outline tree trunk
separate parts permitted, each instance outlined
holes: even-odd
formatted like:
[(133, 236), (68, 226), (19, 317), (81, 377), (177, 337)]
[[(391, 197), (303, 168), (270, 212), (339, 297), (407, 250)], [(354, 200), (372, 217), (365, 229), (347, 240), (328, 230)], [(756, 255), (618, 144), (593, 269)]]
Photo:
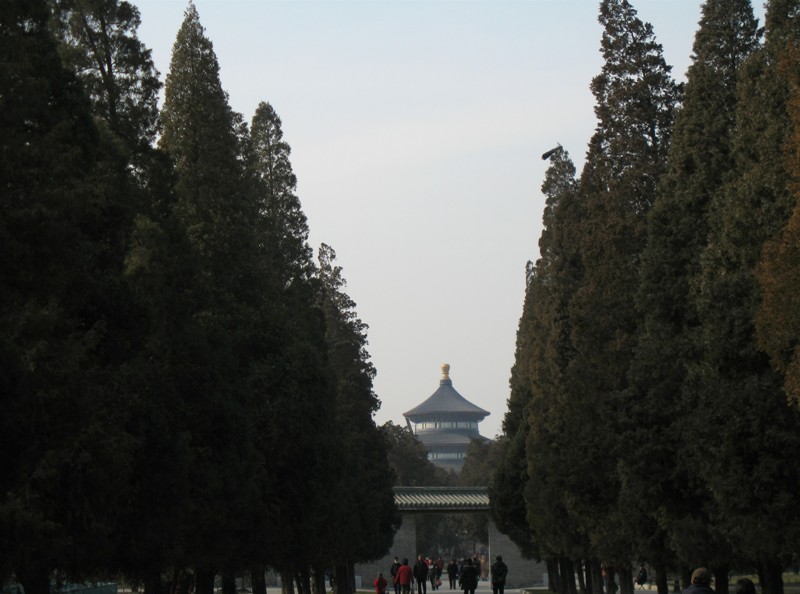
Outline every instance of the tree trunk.
[(589, 573), (591, 588), (593, 594), (602, 594), (603, 590), (602, 574), (601, 565), (597, 559), (589, 559), (587, 562), (587, 572)]
[(196, 594), (214, 594), (214, 588), (215, 574), (214, 570), (204, 567), (202, 568), (196, 568), (195, 572)]
[(144, 594), (162, 594), (162, 582), (160, 569), (150, 569), (147, 573), (144, 579)]
[(619, 567), (618, 571), (620, 590), (621, 594), (634, 594), (634, 581), (632, 569), (630, 565), (624, 565)]
[(262, 564), (253, 568), (250, 571), (253, 594), (267, 594), (265, 575), (265, 568)]
[(617, 586), (615, 579), (615, 571), (614, 566), (606, 565), (605, 584), (606, 594), (616, 594)]
[(655, 568), (655, 581), (658, 593), (659, 594), (669, 594), (669, 588), (667, 572), (663, 565), (657, 565)]
[(562, 594), (576, 594), (575, 579), (574, 566), (572, 560), (566, 557), (560, 557), (559, 562), (560, 575), (559, 592)]
[(577, 560), (578, 567), (577, 570), (577, 575), (579, 587), (580, 594), (587, 594), (586, 583), (584, 572), (584, 568), (585, 566), (582, 559)]
[(681, 589), (687, 589), (691, 583), (691, 577), (692, 569), (685, 569), (681, 575)]
[(569, 594), (568, 583), (569, 585), (569, 575), (568, 571), (567, 561), (566, 557), (561, 556), (558, 560), (559, 577), (558, 590), (557, 589), (558, 594)]
[(50, 594), (50, 577), (48, 569), (42, 564), (38, 563), (33, 560), (21, 563), (16, 572), (17, 580), (23, 587), (27, 594)]
[(335, 570), (336, 594), (353, 594), (355, 591), (355, 585), (352, 565), (344, 563), (346, 564), (336, 565)]
[(320, 568), (314, 568), (312, 571), (312, 588), (313, 594), (326, 594), (326, 578), (325, 571)]
[(553, 592), (559, 592), (560, 585), (560, 578), (559, 573), (558, 564), (557, 560), (553, 559), (548, 559), (546, 563), (547, 563), (548, 578), (548, 589)]
[(299, 594), (311, 594), (311, 581), (310, 570), (306, 568), (298, 572), (297, 575), (298, 590)]
[(575, 570), (575, 566), (574, 562), (571, 558), (567, 558), (568, 573), (569, 577), (568, 586), (568, 590), (569, 594), (578, 594), (577, 592)]
[(203, 567), (205, 568), (196, 568), (195, 573), (195, 582), (196, 594), (214, 594), (215, 573), (212, 569)]
[[(758, 570), (759, 580), (762, 594), (784, 594), (783, 574), (781, 566), (773, 561), (768, 561), (759, 565)], [(719, 593), (719, 589), (715, 590)]]
[(713, 574), (714, 576), (714, 589), (716, 594), (729, 594), (729, 586), (728, 582), (729, 568), (727, 567), (714, 568)]
[(226, 571), (222, 575), (222, 594), (236, 594), (236, 583), (234, 574)]
[(281, 579), (281, 590), (282, 594), (294, 594), (294, 579), (292, 573), (287, 571), (283, 571), (280, 573)]

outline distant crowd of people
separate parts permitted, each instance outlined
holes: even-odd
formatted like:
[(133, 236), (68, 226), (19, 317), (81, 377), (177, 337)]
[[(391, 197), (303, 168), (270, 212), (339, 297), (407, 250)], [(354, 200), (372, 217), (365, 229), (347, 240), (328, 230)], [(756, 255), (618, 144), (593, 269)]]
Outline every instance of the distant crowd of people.
[[(438, 590), (443, 584), (442, 578), (446, 570), (450, 590), (460, 590), (467, 594), (474, 594), (480, 580), (486, 581), (491, 577), (493, 594), (503, 594), (508, 570), (500, 554), (488, 569), (485, 557), (467, 557), (459, 561), (454, 558), (445, 566), (444, 560), (439, 556), (435, 561), (420, 554), (413, 566), (409, 566), (409, 561), (406, 557), (401, 561), (396, 556), (391, 566), (389, 578), (395, 594), (411, 594), (415, 586), (417, 594), (427, 594), (428, 581), (432, 591)], [(389, 582), (381, 572), (373, 582), (376, 594), (388, 594)]]
[[(692, 572), (689, 585), (683, 590), (681, 594), (716, 594), (711, 586), (713, 579), (712, 573), (706, 567), (699, 567)], [(756, 586), (752, 580), (745, 578), (740, 578), (735, 585), (734, 594), (756, 594)], [(648, 582), (648, 574), (645, 564), (641, 563), (634, 583), (642, 590)]]

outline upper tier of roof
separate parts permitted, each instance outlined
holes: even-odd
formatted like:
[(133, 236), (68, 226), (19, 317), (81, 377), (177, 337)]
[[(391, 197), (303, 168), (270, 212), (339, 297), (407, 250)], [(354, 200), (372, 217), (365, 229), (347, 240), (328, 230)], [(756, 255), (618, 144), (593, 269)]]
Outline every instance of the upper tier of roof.
[(443, 373), (439, 387), (428, 399), (409, 411), (404, 413), (404, 416), (413, 422), (424, 417), (450, 415), (460, 418), (480, 421), (491, 413), (469, 402), (455, 390), (449, 377), (450, 364), (443, 364), (441, 368)]

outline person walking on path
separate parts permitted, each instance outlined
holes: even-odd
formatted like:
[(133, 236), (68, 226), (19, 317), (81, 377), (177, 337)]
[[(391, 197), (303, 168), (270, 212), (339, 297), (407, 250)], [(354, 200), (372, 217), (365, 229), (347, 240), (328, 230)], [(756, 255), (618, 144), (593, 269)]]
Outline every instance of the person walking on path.
[(712, 574), (708, 569), (704, 567), (696, 568), (691, 576), (691, 583), (687, 588), (683, 590), (682, 594), (715, 594), (710, 585), (712, 580)]
[(635, 582), (642, 590), (646, 584), (648, 579), (648, 575), (645, 564), (641, 562), (639, 569)]
[(447, 571), (449, 580), (450, 590), (454, 590), (457, 586), (458, 572), (458, 565), (454, 557), (450, 562), (447, 567)]
[(397, 575), (400, 563), (396, 555), (390, 568), (390, 573), (392, 580), (394, 590), (395, 594), (401, 594), (401, 586), (397, 579)]
[(412, 578), (412, 569), (408, 564), (408, 559), (404, 558), (397, 572), (397, 583), (400, 585), (402, 594), (410, 594)]
[(413, 568), (413, 576), (417, 583), (417, 590), (418, 594), (427, 594), (427, 582), (429, 570), (428, 565), (422, 554), (418, 554), (418, 559)]
[(461, 579), (462, 589), (465, 594), (475, 594), (475, 591), (478, 585), (479, 571), (471, 558), (467, 558), (463, 566), (461, 574)]
[(498, 555), (496, 558), (496, 562), (492, 564), (490, 569), (491, 573), (491, 581), (493, 594), (504, 594), (504, 588), (508, 571), (508, 566), (502, 561), (502, 556)]
[(384, 578), (382, 573), (379, 573), (373, 583), (375, 590), (375, 594), (386, 594), (387, 580)]

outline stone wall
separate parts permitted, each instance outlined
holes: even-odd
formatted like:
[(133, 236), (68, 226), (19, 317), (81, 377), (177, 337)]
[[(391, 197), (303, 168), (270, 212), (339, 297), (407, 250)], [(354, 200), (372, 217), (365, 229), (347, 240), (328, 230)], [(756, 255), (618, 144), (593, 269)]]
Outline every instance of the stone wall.
[(393, 593), (390, 570), (394, 557), (397, 556), (401, 562), (404, 558), (408, 559), (409, 565), (413, 565), (417, 557), (416, 544), (416, 514), (403, 512), (401, 525), (395, 535), (393, 543), (388, 554), (383, 558), (370, 563), (359, 564), (355, 566), (355, 576), (361, 576), (361, 584), (364, 589), (372, 589), (372, 584), (378, 573), (382, 573), (389, 584), (389, 591)]
[(508, 575), (505, 587), (513, 589), (541, 585), (546, 583), (547, 568), (545, 563), (524, 559), (519, 548), (509, 537), (498, 530), (493, 521), (489, 520), (489, 549), (490, 559), (493, 563), (498, 555), (502, 556), (504, 562), (508, 567)]

